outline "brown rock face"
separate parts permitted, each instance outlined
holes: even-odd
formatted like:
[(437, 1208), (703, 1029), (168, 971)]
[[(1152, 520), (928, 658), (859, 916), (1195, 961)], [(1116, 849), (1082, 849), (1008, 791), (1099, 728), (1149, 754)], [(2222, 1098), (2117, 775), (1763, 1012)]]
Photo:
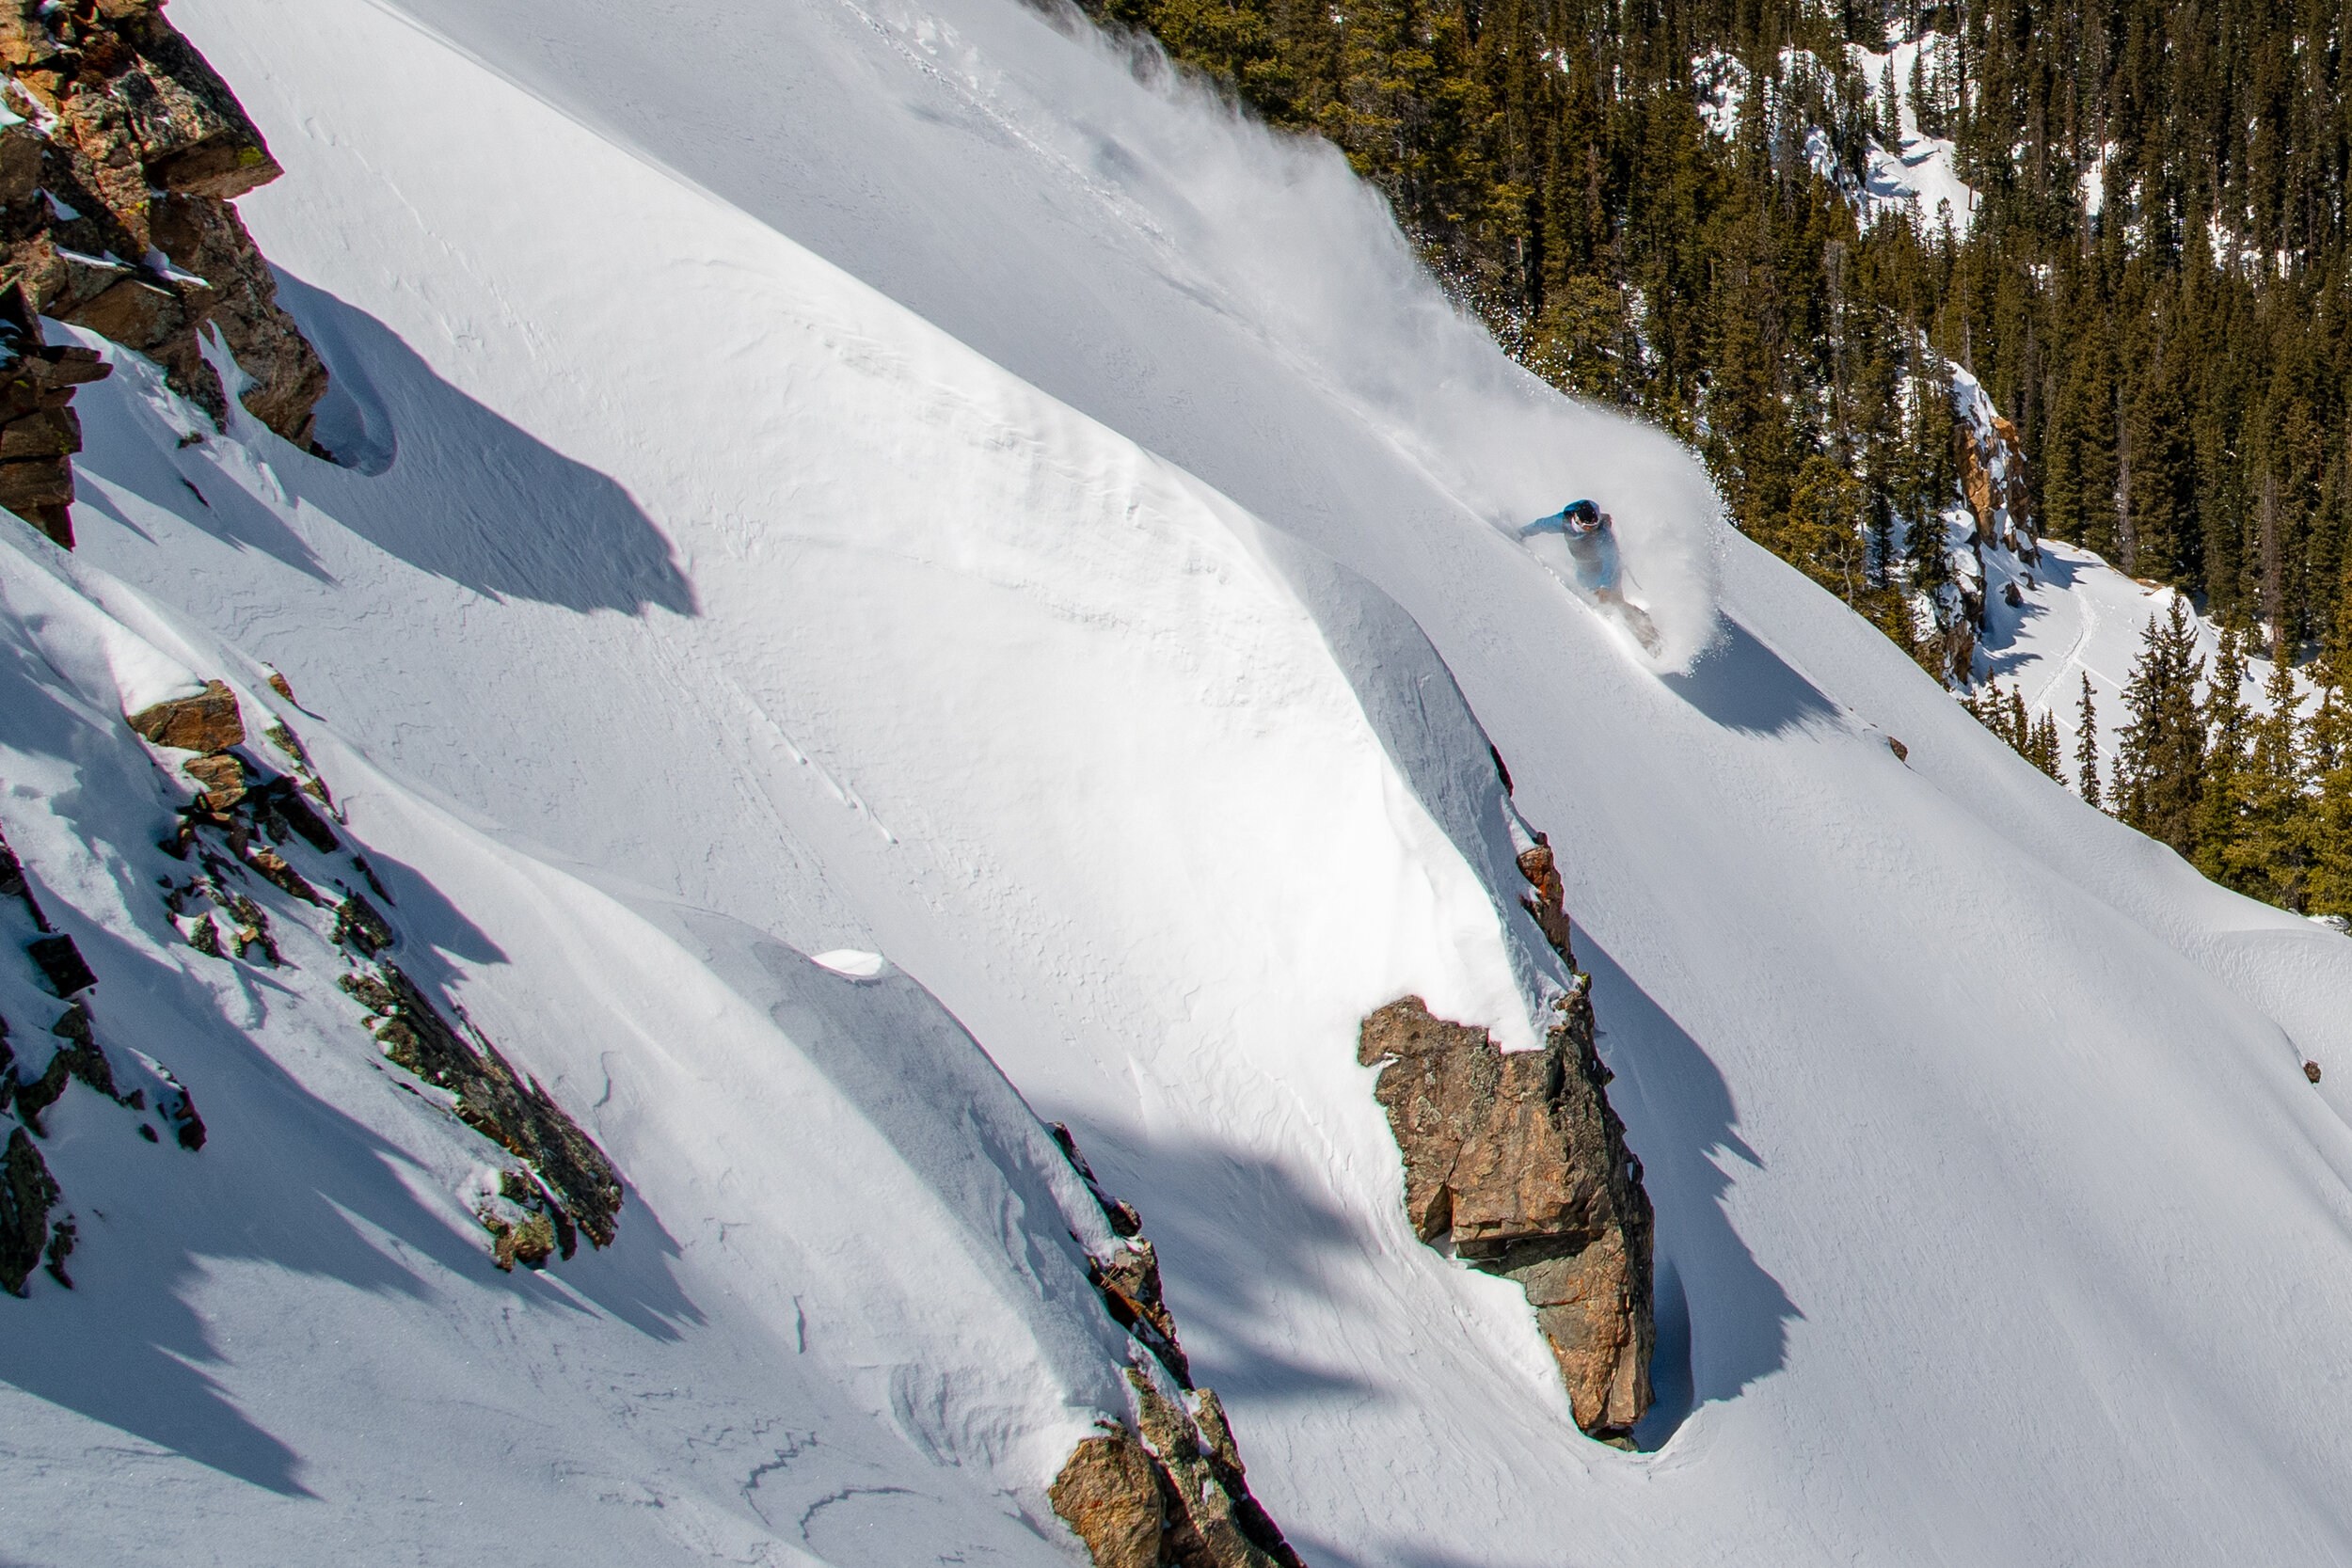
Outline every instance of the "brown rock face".
[(1199, 1391), (1197, 1412), (1166, 1397), (1139, 1371), (1130, 1370), (1142, 1441), (1123, 1428), (1080, 1442), (1049, 1493), (1054, 1509), (1084, 1541), (1097, 1568), (1305, 1568), (1251, 1494), (1220, 1404), (1211, 1390)]
[(312, 348), (277, 301), (275, 278), (234, 209), (224, 200), (173, 194), (156, 202), (154, 230), (157, 245), (177, 267), (208, 279), (215, 293), (208, 320), (217, 327), (239, 366), (255, 383), (243, 395), (244, 405), (262, 422), (295, 445), (310, 448), (314, 409), (327, 389), (329, 376)]
[(1534, 920), (1549, 944), (1570, 969), (1574, 969), (1570, 923), (1564, 907), (1565, 886), (1547, 838), (1539, 832), (1535, 846), (1518, 855), (1518, 865), (1531, 891), (1522, 895), (1521, 903)]
[[(54, 417), (21, 434), (15, 424), (39, 409), (55, 416), (72, 396), (71, 383), (43, 370), (40, 315), (73, 322), (156, 361), (172, 388), (220, 421), (228, 412), (225, 388), (199, 348), (200, 329), (213, 323), (252, 383), (242, 399), (255, 417), (296, 445), (310, 446), (313, 410), (327, 383), (324, 366), (277, 302), (274, 280), (229, 201), (280, 173), (254, 125), (216, 73), (160, 13), (159, 0), (0, 0), (0, 66), (9, 108), (23, 119), (0, 133), (0, 501), (71, 547), (69, 454), (79, 447), (79, 428), (62, 430)], [(40, 397), (55, 385), (63, 399)]]
[(216, 753), (195, 758), (183, 765), (183, 771), (202, 785), (202, 797), (208, 809), (225, 811), (235, 805), (246, 794), (245, 771), (235, 755)]
[(1104, 1435), (1085, 1439), (1075, 1448), (1048, 1493), (1054, 1511), (1080, 1536), (1097, 1568), (1158, 1568), (1165, 1521), (1156, 1468), (1141, 1444), (1122, 1427)]
[(1382, 1068), (1375, 1087), (1405, 1158), (1407, 1216), (1424, 1243), (1451, 1237), (1457, 1255), (1474, 1266), (1521, 1282), (1560, 1366), (1579, 1427), (1603, 1439), (1623, 1440), (1650, 1402), (1652, 1212), (1618, 1119), (1607, 1104), (1585, 980), (1580, 975), (1542, 1051), (1502, 1054), (1486, 1031), (1438, 1019), (1417, 996), (1388, 1005), (1363, 1021), (1359, 1061)]
[(237, 701), (226, 684), (214, 679), (199, 695), (159, 703), (127, 718), (135, 731), (154, 745), (212, 754), (245, 743), (246, 733)]
[(2027, 509), (2030, 490), (2020, 434), (2009, 419), (1994, 414), (1988, 433), (1963, 420), (1957, 423), (1963, 467), (1963, 488), (1982, 536), (2032, 559), (2037, 550)]
[(1051, 1132), (1120, 1241), (1110, 1259), (1089, 1258), (1089, 1275), (1110, 1315), (1159, 1361), (1192, 1402), (1189, 1407), (1163, 1396), (1139, 1361), (1128, 1370), (1142, 1440), (1122, 1427), (1079, 1443), (1050, 1492), (1053, 1508), (1080, 1536), (1099, 1568), (1305, 1568), (1274, 1522), (1251, 1494), (1224, 1408), (1212, 1389), (1193, 1389), (1172, 1316), (1161, 1296), (1156, 1251), (1141, 1234), (1137, 1212), (1103, 1190), (1067, 1127), (1056, 1122)]

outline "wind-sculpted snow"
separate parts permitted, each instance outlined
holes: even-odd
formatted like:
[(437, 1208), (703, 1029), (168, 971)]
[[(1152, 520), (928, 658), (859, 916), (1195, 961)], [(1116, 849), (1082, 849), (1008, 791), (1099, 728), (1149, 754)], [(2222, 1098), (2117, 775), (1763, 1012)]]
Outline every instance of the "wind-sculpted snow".
[[(212, 437), (132, 359), (88, 396), (76, 590), (193, 676), (291, 673), (319, 763), (469, 1015), (578, 1115), (631, 1184), (617, 1244), (543, 1275), (497, 1274), (453, 1192), (472, 1174), (371, 1064), (348, 1003), (226, 981), (127, 916), (149, 826), (98, 765), (135, 741), (90, 697), (10, 757), (24, 842), (153, 978), (150, 1017), (209, 1122), (204, 1186), (157, 1195), (126, 1169), (74, 1256), (81, 1293), (38, 1291), (4, 1333), (7, 1553), (53, 1561), (231, 1559), (259, 1538), (283, 1561), (475, 1560), (516, 1540), (565, 1561), (1071, 1562), (1045, 1488), (1094, 1418), (1120, 1414), (1125, 1354), (1066, 1234), (1095, 1212), (1019, 1101), (1071, 1125), (1108, 1189), (1141, 1209), (1193, 1375), (1223, 1395), (1257, 1496), (1311, 1564), (2323, 1561), (2352, 1551), (2341, 1402), (2352, 1300), (2338, 1012), (2352, 943), (2233, 897), (2041, 779), (1844, 608), (1736, 538), (1715, 549), (1703, 478), (1671, 441), (1543, 395), (1458, 327), (1327, 152), (1277, 145), (1049, 17), (995, 0), (918, 3), (177, 0), (173, 13), (242, 95), (289, 171), (246, 214), (334, 373), (349, 468), (298, 454), (243, 420)], [(1499, 854), (1489, 736), (1555, 848), (1619, 1113), (1656, 1209), (1660, 1404), (1624, 1454), (1583, 1439), (1523, 1294), (1419, 1243), (1357, 1028), (1400, 996), (1522, 1051), (1555, 969)], [(1663, 677), (1502, 530), (1580, 492), (1608, 505), (1682, 656), (1721, 643)]]
[(488, 9), (462, 0), (403, 0), (402, 8), (556, 103), (845, 267), (1005, 367), (1215, 484), (1263, 519), (1356, 566), (1416, 613), (1474, 530), (1507, 530), (1590, 493), (1616, 516), (1635, 593), (1651, 606), (1661, 633), (1661, 668), (1682, 668), (1713, 638), (1718, 503), (1696, 461), (1659, 432), (1565, 399), (1508, 360), (1420, 269), (1381, 199), (1321, 140), (1273, 135), (1165, 66), (1149, 43), (1104, 40), (1073, 13), (1052, 18), (1001, 0), (848, 0), (791, 7), (612, 7), (583, 0), (532, 0)]

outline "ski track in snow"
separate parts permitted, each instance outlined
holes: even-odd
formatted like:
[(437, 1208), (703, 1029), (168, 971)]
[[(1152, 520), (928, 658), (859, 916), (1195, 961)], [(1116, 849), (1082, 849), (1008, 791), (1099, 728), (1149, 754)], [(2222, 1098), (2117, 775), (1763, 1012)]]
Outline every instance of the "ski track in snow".
[[(215, 1135), (177, 1166), (61, 1115), (52, 1157), (85, 1224), (79, 1291), (0, 1303), (0, 1550), (29, 1562), (349, 1562), (355, 1537), (382, 1561), (1072, 1563), (1044, 1492), (1069, 1446), (1120, 1404), (1120, 1354), (1077, 1255), (1107, 1233), (1030, 1110), (1069, 1120), (1107, 1187), (1141, 1208), (1195, 1369), (1227, 1399), (1256, 1491), (1315, 1568), (1547, 1563), (2314, 1563), (2352, 1558), (2341, 1387), (2352, 1377), (2352, 1137), (2340, 1117), (2352, 1009), (2352, 943), (2227, 894), (2041, 777), (1828, 595), (1723, 530), (1699, 466), (1666, 438), (1544, 390), (1455, 316), (1335, 152), (1260, 133), (1068, 20), (996, 1), (178, 0), (172, 14), (239, 91), (290, 172), (242, 208), (333, 368), (351, 470), (293, 453), (250, 422), (183, 451), (190, 418), (136, 362), (85, 393), (79, 555), (13, 536), (0, 555), (4, 826), (102, 962), (101, 1025), (183, 1076)], [(480, 1151), (379, 1072), (322, 947), (275, 977), (193, 955), (151, 906), (152, 839), (171, 789), (113, 716), (142, 682), (224, 674), (257, 706), (264, 663), (294, 680), (300, 730), (395, 889), (412, 959), (590, 1128), (631, 1182), (613, 1250), (499, 1276), (460, 1199)], [(1659, 1211), (1663, 1404), (1633, 1454), (1581, 1439), (1520, 1292), (1422, 1247), (1404, 1224), (1396, 1151), (1353, 1049), (1362, 1013), (1408, 991), (1523, 1050), (1562, 978), (1520, 909), (1489, 736), (1556, 847), (1628, 1132)], [(1604, 499), (1673, 646), (1647, 662), (1503, 531), (1584, 492)], [(2138, 586), (2059, 546), (2074, 577), (2000, 622), (1995, 657), (2090, 672), (2111, 715)]]

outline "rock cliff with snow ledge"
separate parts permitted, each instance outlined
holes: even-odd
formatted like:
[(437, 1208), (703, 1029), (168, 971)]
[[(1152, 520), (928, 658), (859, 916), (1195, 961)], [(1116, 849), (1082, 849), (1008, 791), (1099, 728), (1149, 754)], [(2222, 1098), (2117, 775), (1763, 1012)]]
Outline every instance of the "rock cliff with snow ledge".
[(230, 202), (280, 175), (263, 139), (225, 83), (161, 14), (162, 0), (0, 0), (0, 501), (71, 547), (72, 457), (82, 438), (71, 404), (73, 385), (104, 372), (82, 349), (45, 344), (41, 316), (83, 326), (156, 361), (172, 388), (220, 425), (229, 394), (201, 343), (210, 327), (233, 356), (245, 407), (287, 440), (307, 448), (326, 372), (276, 298), (276, 282)]

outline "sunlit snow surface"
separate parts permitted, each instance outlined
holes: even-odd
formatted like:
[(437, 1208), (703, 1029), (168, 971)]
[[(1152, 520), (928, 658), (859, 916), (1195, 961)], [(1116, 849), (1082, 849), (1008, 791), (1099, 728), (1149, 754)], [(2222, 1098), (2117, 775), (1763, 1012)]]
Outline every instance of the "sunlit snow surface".
[[(1197, 1372), (1227, 1397), (1254, 1486), (1313, 1564), (2315, 1562), (2346, 1554), (2352, 1135), (2298, 1069), (2352, 1034), (2352, 943), (2225, 894), (2040, 778), (1840, 605), (1713, 525), (1703, 476), (1670, 442), (1544, 393), (1457, 322), (1331, 152), (1274, 140), (1019, 5), (179, 0), (172, 12), (239, 90), (290, 173), (244, 206), (336, 373), (327, 467), (253, 431), (181, 449), (184, 417), (135, 364), (88, 393), (76, 589), (192, 673), (290, 673), (326, 768), (468, 1011), (580, 1114), (632, 1181), (619, 1248), (533, 1277), (495, 1275), (421, 1133), (388, 1110), (357, 1026), (159, 943), (134, 875), (152, 829), (94, 658), (16, 658), (7, 823), (164, 988), (142, 1008), (216, 1129), (188, 1191), (109, 1186), (80, 1292), (0, 1303), (0, 1554), (32, 1562), (468, 1561), (1071, 1562), (1042, 1494), (1062, 1451), (1116, 1398), (1115, 1354), (1065, 1232), (1086, 1217), (1010, 1094), (1072, 1125), (1106, 1185), (1143, 1210)], [(1521, 1298), (1413, 1241), (1354, 1022), (1404, 990), (1532, 1045), (1550, 976), (1514, 895), (1490, 736), (1560, 855), (1623, 1112), (1659, 1208), (1662, 1405), (1635, 1455), (1581, 1439)], [(1671, 642), (1662, 676), (1503, 531), (1581, 493), (1611, 508)], [(70, 694), (73, 724), (22, 721), (35, 688)], [(9, 581), (53, 570), (24, 542)]]

